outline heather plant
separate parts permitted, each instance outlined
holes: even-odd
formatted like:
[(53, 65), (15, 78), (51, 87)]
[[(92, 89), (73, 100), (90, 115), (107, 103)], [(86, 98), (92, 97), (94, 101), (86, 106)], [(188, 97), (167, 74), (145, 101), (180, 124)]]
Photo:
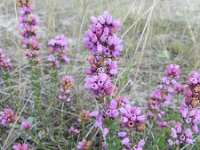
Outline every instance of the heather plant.
[[(98, 17), (91, 16), (89, 29), (85, 33), (83, 40), (86, 49), (90, 51), (91, 55), (87, 59), (90, 65), (90, 68), (86, 69), (85, 72), (90, 77), (87, 77), (84, 86), (93, 96), (97, 102), (97, 110), (91, 112), (89, 116), (95, 119), (94, 127), (98, 129), (98, 132), (101, 131), (102, 137), (102, 149), (109, 149), (114, 147), (118, 149), (120, 148), (133, 149), (141, 148), (145, 144), (138, 144), (133, 140), (129, 140), (129, 133), (125, 139), (111, 140), (106, 139), (111, 139), (117, 136), (117, 127), (121, 125), (121, 128), (125, 128), (131, 131), (132, 138), (135, 131), (142, 131), (144, 128), (145, 116), (141, 115), (141, 109), (138, 107), (131, 106), (128, 101), (121, 97), (118, 98), (115, 94), (116, 88), (112, 83), (112, 81), (116, 76), (118, 72), (117, 65), (117, 60), (119, 60), (120, 55), (123, 48), (122, 44), (122, 40), (116, 34), (120, 27), (120, 21), (114, 18), (106, 11), (104, 11), (103, 15)], [(91, 143), (85, 139), (79, 142), (77, 148), (85, 150), (89, 148)]]
[[(166, 76), (162, 78), (162, 85), (151, 94), (150, 97), (151, 98), (148, 102), (148, 107), (150, 111), (147, 113), (148, 117), (154, 120), (154, 124), (168, 130), (170, 135), (168, 141), (167, 139), (168, 143), (172, 148), (173, 146), (177, 149), (185, 147), (188, 144), (192, 144), (195, 142), (194, 138), (199, 132), (198, 126), (200, 122), (200, 111), (197, 106), (199, 102), (199, 79), (200, 75), (197, 71), (192, 71), (188, 76), (187, 82), (181, 83), (176, 79), (180, 76), (180, 66), (173, 64), (171, 64), (166, 67), (165, 74)], [(178, 109), (179, 116), (172, 120), (164, 120), (167, 118), (162, 118), (166, 115), (169, 115), (169, 105), (174, 103), (176, 97), (180, 99), (178, 104), (180, 105)], [(175, 95), (182, 95), (178, 96)]]
[[(168, 64), (160, 81), (156, 78), (151, 81), (152, 76), (157, 76), (157, 69), (151, 71), (151, 62), (149, 62), (149, 76), (147, 76), (146, 66), (143, 62), (144, 51), (149, 44), (157, 51), (154, 41), (148, 42), (150, 34), (154, 38), (154, 22), (150, 23), (152, 13), (159, 0), (155, 0), (153, 5), (140, 16), (140, 12), (135, 16), (133, 24), (130, 25), (132, 7), (136, 4), (136, 1), (124, 17), (119, 16), (120, 20), (113, 17), (118, 14), (122, 5), (115, 8), (116, 13), (109, 9), (113, 16), (106, 10), (101, 16), (91, 16), (90, 21), (85, 30), (85, 24), (87, 24), (87, 13), (93, 13), (92, 8), (88, 7), (94, 5), (95, 10), (98, 10), (94, 0), (91, 4), (81, 0), (81, 10), (77, 10), (75, 4), (72, 12), (69, 8), (66, 11), (60, 2), (51, 0), (45, 1), (48, 13), (38, 13), (39, 18), (45, 16), (47, 20), (41, 22), (41, 31), (36, 17), (32, 0), (15, 0), (16, 8), (16, 16), (20, 38), (15, 44), (19, 50), (23, 50), (23, 56), (15, 59), (4, 50), (0, 49), (0, 150), (99, 150), (140, 150), (167, 149), (171, 150), (198, 149), (199, 143), (200, 110), (199, 106), (200, 96), (200, 73), (194, 70), (187, 74), (187, 68), (198, 68), (198, 63), (193, 66), (189, 63), (184, 61), (172, 60), (178, 64)], [(180, 57), (184, 52), (179, 46), (175, 45), (171, 50), (170, 46), (163, 50), (159, 51), (155, 60), (161, 58), (163, 62), (157, 66), (170, 62), (178, 50)], [(4, 49), (8, 49), (12, 41), (8, 29), (5, 41), (9, 39), (10, 44), (0, 45)], [(197, 45), (193, 28), (189, 28), (193, 44), (196, 50)], [(66, 26), (62, 24), (66, 21), (64, 17), (69, 13), (73, 18)], [(79, 35), (69, 33), (71, 25), (75, 33), (80, 25)], [(123, 2), (106, 2), (105, 4), (116, 5)], [(71, 14), (75, 12), (81, 12), (78, 17)], [(151, 93), (147, 92), (147, 87), (154, 90)], [(37, 4), (45, 2), (33, 1)], [(185, 30), (182, 36), (184, 37), (187, 32)], [(69, 0), (69, 4), (74, 4), (74, 2)], [(80, 23), (73, 23), (79, 19)], [(130, 53), (134, 49), (134, 56)], [(141, 56), (137, 55), (141, 49)], [(63, 22), (58, 22), (61, 17)], [(37, 38), (40, 31), (41, 37)], [(44, 6), (36, 6), (40, 9)], [(145, 20), (144, 28), (141, 29)], [(186, 70), (180, 69), (185, 66)], [(47, 30), (42, 26), (47, 26)], [(60, 31), (63, 27), (65, 31)], [(54, 10), (55, 6), (59, 9)], [(17, 50), (13, 53), (18, 54)], [(147, 19), (145, 14), (149, 15)]]
[(29, 62), (31, 69), (31, 82), (32, 88), (34, 92), (33, 94), (34, 96), (34, 107), (37, 109), (35, 110), (41, 109), (41, 100), (40, 102), (41, 96), (41, 87), (39, 79), (40, 77), (40, 69), (38, 65), (37, 65), (39, 61), (39, 56), (40, 44), (37, 39), (37, 26), (38, 22), (36, 17), (32, 15), (33, 10), (32, 1), (26, 0), (19, 0), (15, 1), (17, 2), (19, 13), (19, 26), (21, 38), (22, 47), (26, 50), (25, 53), (27, 57), (28, 59), (29, 57)]

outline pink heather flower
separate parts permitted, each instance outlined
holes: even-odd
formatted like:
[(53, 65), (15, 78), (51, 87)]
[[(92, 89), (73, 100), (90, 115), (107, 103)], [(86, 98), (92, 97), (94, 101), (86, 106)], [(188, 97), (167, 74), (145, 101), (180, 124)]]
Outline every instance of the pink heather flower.
[(56, 58), (54, 55), (49, 55), (48, 57), (48, 61), (50, 64), (51, 65), (57, 67), (55, 68), (60, 68), (60, 63)]
[(191, 85), (193, 85), (200, 84), (200, 73), (196, 72), (197, 71), (192, 71), (189, 75), (188, 79), (188, 83)]
[(105, 66), (106, 64), (108, 74), (112, 75), (116, 75), (118, 73), (117, 66), (117, 61), (112, 61), (111, 59), (107, 59), (105, 63)]
[(3, 59), (5, 60), (1, 63), (3, 64), (2, 67), (7, 70), (9, 71), (10, 70), (12, 66), (11, 61), (10, 59)]
[(118, 117), (119, 113), (118, 109), (117, 108), (117, 101), (113, 99), (109, 102), (111, 103), (109, 104), (107, 109), (105, 113), (106, 117), (108, 117), (110, 119), (116, 119)]
[(133, 148), (130, 149), (133, 150), (142, 150), (145, 143), (145, 141), (143, 140), (141, 140), (139, 141), (138, 142)]
[(174, 87), (174, 90), (178, 93), (180, 93), (185, 94), (188, 87), (188, 85), (186, 84), (175, 83), (173, 89)]
[(144, 127), (145, 117), (144, 115), (141, 115), (141, 109), (138, 107), (134, 107), (130, 105), (127, 105), (123, 108), (121, 108), (119, 109), (121, 113), (122, 118), (121, 119), (121, 124), (124, 126), (131, 128), (137, 128), (135, 129), (139, 131), (143, 130)]
[(51, 53), (56, 53), (56, 52), (60, 53), (67, 50), (67, 41), (64, 35), (62, 34), (60, 35), (58, 35), (52, 39), (48, 42), (48, 46)]
[(155, 124), (163, 128), (164, 127), (165, 128), (169, 128), (170, 127), (166, 121), (156, 121)]
[(125, 138), (127, 135), (127, 133), (125, 132), (118, 132), (118, 137), (123, 138)]
[(178, 144), (183, 142), (188, 144), (192, 144), (193, 142), (192, 136), (192, 132), (191, 129), (187, 128), (183, 131), (182, 125), (183, 126), (181, 123), (177, 122), (175, 125), (175, 127), (172, 127), (171, 130), (171, 136), (174, 140), (174, 143), (172, 139), (169, 139), (168, 141), (169, 145), (174, 145), (174, 144), (178, 145)]
[(171, 64), (167, 66), (165, 71), (165, 75), (169, 77), (170, 76), (174, 78), (178, 78), (180, 74), (180, 66), (175, 64)]
[(13, 146), (13, 150), (28, 150), (29, 149), (27, 144), (16, 144)]
[[(91, 18), (91, 22), (89, 30), (85, 33), (85, 37), (83, 39), (83, 43), (84, 43), (86, 48), (90, 50), (91, 50), (92, 53), (102, 54), (106, 56), (118, 57), (120, 52), (122, 51), (121, 40), (114, 34), (119, 30), (120, 22), (119, 20), (113, 19), (112, 18), (106, 10), (103, 15), (97, 18), (93, 16)], [(107, 43), (108, 46), (103, 46), (103, 43)], [(106, 22), (107, 18), (109, 18), (108, 21), (107, 20)]]
[(73, 83), (73, 78), (70, 76), (64, 76), (62, 79), (61, 84), (61, 88), (60, 86), (58, 98), (61, 102), (62, 101), (70, 102), (70, 96), (69, 98), (70, 94), (70, 89)]
[[(92, 55), (87, 58), (87, 59), (90, 64), (90, 68), (86, 69), (85, 72), (88, 75), (93, 75), (99, 73), (105, 73), (109, 75), (109, 76), (113, 76), (117, 74), (118, 73), (117, 66), (117, 61), (114, 61), (110, 58), (104, 58), (104, 62), (101, 62), (102, 60), (103, 59), (99, 57), (101, 56), (94, 56)], [(100, 61), (101, 63), (103, 64), (99, 65)]]
[(19, 26), (20, 28), (24, 26), (26, 24), (32, 25), (35, 26), (38, 24), (38, 21), (36, 17), (32, 16), (28, 17), (30, 18), (26, 18), (23, 16), (19, 16)]
[(15, 121), (15, 116), (12, 110), (10, 109), (4, 109), (4, 110), (0, 112), (0, 124), (5, 127), (7, 127), (9, 123), (14, 123)]
[(21, 32), (21, 36), (24, 38), (28, 39), (32, 37), (35, 37), (36, 35), (36, 29), (32, 26), (30, 26), (26, 24), (25, 23), (22, 27), (23, 32)]
[(127, 105), (129, 103), (127, 99), (124, 97), (121, 96), (117, 98), (116, 97), (117, 105), (118, 108), (125, 107), (125, 105)]
[(28, 121), (23, 121), (21, 125), (21, 129), (26, 130), (30, 129), (32, 125), (32, 123)]
[(33, 50), (39, 51), (40, 47), (40, 45), (38, 41), (37, 42), (36, 37), (32, 37), (29, 39), (25, 39), (23, 40), (24, 48), (28, 49)]
[(87, 122), (89, 120), (90, 114), (88, 110), (83, 110), (80, 114), (78, 120), (78, 122), (82, 122), (83, 121)]
[(100, 116), (96, 117), (96, 120), (94, 125), (96, 128), (102, 126), (103, 122), (103, 120), (102, 116), (98, 115)]
[(133, 147), (132, 146), (132, 145), (129, 138), (127, 137), (127, 133), (125, 132), (118, 132), (118, 136), (121, 140), (121, 143), (122, 147), (130, 150), (142, 150), (145, 143), (144, 140), (142, 140), (138, 141), (136, 145)]
[(188, 83), (189, 85), (186, 92), (186, 96), (185, 101), (186, 99), (186, 105), (187, 103), (188, 107), (192, 107), (192, 108), (196, 107), (199, 103), (200, 93), (200, 73), (198, 72), (192, 71), (189, 75), (188, 79)]
[(110, 78), (107, 74), (104, 73), (100, 73), (100, 74), (94, 76), (88, 77), (86, 80), (86, 84), (85, 82), (84, 87), (88, 90), (96, 97), (98, 97), (100, 95), (110, 95), (112, 92), (113, 87), (112, 86)]
[(75, 134), (73, 135), (77, 135), (79, 132), (79, 130), (73, 127), (70, 127), (69, 132), (70, 133)]
[(181, 116), (186, 124), (191, 125), (192, 128), (194, 133), (198, 133), (199, 132), (198, 127), (199, 122), (200, 124), (200, 109), (198, 108), (192, 108), (192, 109), (187, 105), (186, 101), (183, 101), (183, 102), (179, 109), (179, 112)]
[(103, 122), (102, 112), (100, 111), (94, 111), (90, 113), (90, 116), (96, 119), (95, 120), (94, 126), (97, 128), (102, 126)]
[(170, 146), (174, 145), (174, 142), (170, 139), (168, 139), (168, 143)]
[(130, 139), (127, 137), (121, 140), (121, 145), (127, 147), (131, 146), (130, 145)]
[(91, 118), (92, 117), (96, 117), (99, 116), (99, 111), (94, 111), (90, 113)]
[(107, 128), (103, 128), (103, 131), (102, 132), (104, 136), (107, 136), (109, 132), (109, 129)]
[(2, 49), (0, 49), (0, 60), (2, 61), (5, 57), (5, 55)]
[(77, 148), (79, 150), (89, 150), (91, 143), (91, 142), (84, 139), (78, 143)]
[(107, 142), (102, 142), (102, 148), (105, 149), (106, 149), (107, 144), (105, 143)]
[(67, 41), (64, 35), (62, 34), (60, 35), (58, 35), (54, 38), (49, 41), (47, 46), (48, 46), (50, 54), (48, 58), (48, 61), (49, 63), (57, 68), (60, 68), (60, 65), (58, 65), (62, 62), (65, 63), (69, 62), (69, 58), (65, 55), (65, 53), (67, 50)]
[(8, 71), (11, 69), (12, 65), (10, 59), (5, 57), (5, 55), (2, 49), (0, 49), (0, 68), (2, 68)]

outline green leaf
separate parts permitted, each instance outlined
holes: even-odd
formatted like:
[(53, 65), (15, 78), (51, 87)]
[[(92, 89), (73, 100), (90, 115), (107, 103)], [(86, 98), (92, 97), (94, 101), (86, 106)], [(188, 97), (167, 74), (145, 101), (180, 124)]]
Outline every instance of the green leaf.
[(157, 54), (157, 57), (161, 58), (165, 58), (169, 59), (170, 57), (170, 52), (166, 50), (162, 50), (161, 52)]
[(32, 123), (34, 122), (35, 118), (36, 117), (28, 117), (27, 121), (28, 121)]

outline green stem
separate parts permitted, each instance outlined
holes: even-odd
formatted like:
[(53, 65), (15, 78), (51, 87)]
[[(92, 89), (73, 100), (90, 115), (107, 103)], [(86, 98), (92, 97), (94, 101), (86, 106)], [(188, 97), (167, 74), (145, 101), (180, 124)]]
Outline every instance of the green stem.
[(49, 98), (50, 106), (53, 107), (55, 105), (56, 101), (55, 99), (57, 94), (57, 90), (58, 86), (57, 88), (58, 77), (58, 73), (56, 69), (54, 71), (53, 69), (51, 73), (51, 77), (50, 82), (51, 80), (50, 89)]
[(34, 110), (37, 112), (40, 112), (41, 108), (41, 87), (39, 79), (40, 77), (40, 70), (37, 65), (37, 61), (35, 60), (30, 60), (31, 70), (31, 82), (33, 93), (34, 106)]
[(85, 122), (86, 121), (82, 120), (82, 125), (81, 123), (82, 127), (82, 132), (83, 130), (82, 134), (84, 135), (85, 131)]

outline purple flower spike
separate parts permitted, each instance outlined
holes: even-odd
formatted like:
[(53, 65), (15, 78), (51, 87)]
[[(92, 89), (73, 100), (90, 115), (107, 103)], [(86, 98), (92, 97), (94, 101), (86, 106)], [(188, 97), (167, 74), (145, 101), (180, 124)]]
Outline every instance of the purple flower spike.
[(25, 1), (17, 1), (19, 9), (19, 15), (20, 13), (19, 20), (19, 24), (20, 32), (22, 39), (22, 44), (26, 51), (25, 53), (28, 58), (37, 58), (39, 55), (40, 45), (38, 41), (36, 40), (37, 30), (36, 30), (38, 22), (36, 17), (29, 15), (32, 13), (33, 9), (32, 5), (31, 7), (31, 2)]

